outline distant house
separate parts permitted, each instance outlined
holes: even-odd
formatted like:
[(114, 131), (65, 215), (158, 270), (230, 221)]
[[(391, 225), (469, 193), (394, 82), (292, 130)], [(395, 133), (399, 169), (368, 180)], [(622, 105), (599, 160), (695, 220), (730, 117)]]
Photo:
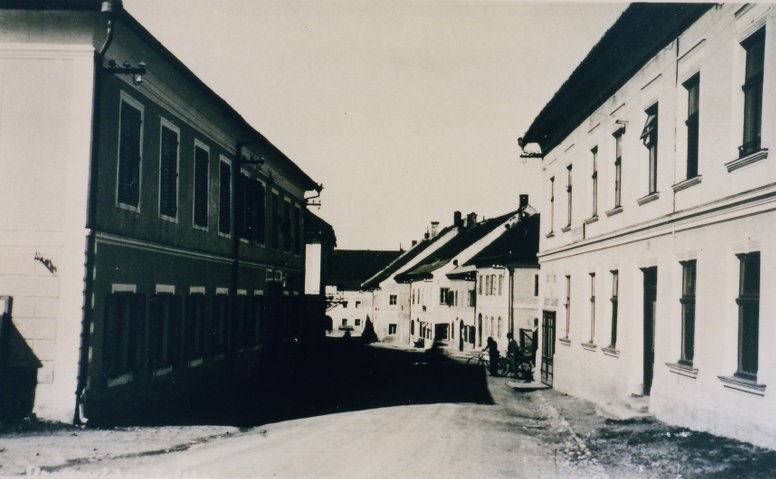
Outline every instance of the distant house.
[(540, 251), (542, 326), (542, 379), (561, 391), (587, 398), (605, 406), (633, 406), (647, 410), (663, 421), (776, 448), (776, 348), (770, 348), (776, 334), (776, 232), (776, 160), (770, 152), (776, 144), (776, 7), (771, 4), (704, 4), (642, 3), (629, 6), (535, 119), (520, 141), (541, 157), (546, 202), (542, 206)]
[[(477, 347), (483, 347), (482, 338), (490, 336), (494, 338), (502, 351), (506, 350), (507, 342), (507, 333), (512, 333), (521, 346), (527, 350), (532, 351), (534, 347), (532, 332), (539, 313), (539, 274), (537, 254), (539, 239), (539, 215), (525, 212), (516, 223), (467, 262), (446, 274), (449, 279), (468, 279), (476, 284), (475, 291), (476, 295), (475, 308), (472, 315), (474, 322), (470, 323), (477, 332)], [(457, 347), (463, 352), (466, 322), (461, 322), (458, 327), (460, 332)]]
[(331, 257), (328, 276), (326, 281), (327, 321), (331, 324), (328, 328), (329, 335), (342, 336), (346, 331), (356, 336), (360, 336), (364, 329), (367, 319), (371, 320), (374, 326), (373, 292), (361, 290), (361, 284), (376, 273), (381, 270), (403, 253), (402, 251), (356, 250), (335, 250)]
[(514, 211), (498, 217), (478, 222), (474, 213), (467, 216), (466, 220), (454, 225), (458, 232), (451, 240), (430, 254), (426, 255), (424, 259), (395, 277), (396, 282), (410, 285), (410, 332), (411, 340), (423, 339), (427, 347), (436, 342), (444, 346), (459, 347), (461, 342), (475, 347), (482, 343), (482, 338), (485, 331), (497, 331), (497, 325), (487, 329), (481, 324), (474, 324), (474, 312), (476, 297), (474, 282), (449, 277), (448, 274), (470, 260), (499, 237), (518, 221), (518, 212)]
[(247, 374), (283, 337), (289, 320), (301, 311), (304, 267), (305, 193), (320, 189), (313, 180), (196, 76), (115, 1), (67, 0), (5, 3), (0, 8), (0, 174), (4, 186), (0, 191), (0, 295), (6, 296), (0, 344), (0, 415), (30, 415), (54, 421), (109, 421), (147, 413), (159, 405), (177, 406), (181, 397), (216, 391)]
[(363, 291), (372, 291), (375, 329), (379, 340), (384, 341), (397, 341), (401, 344), (411, 344), (410, 338), (414, 333), (414, 326), (410, 319), (411, 296), (409, 285), (396, 282), (395, 277), (408, 269), (413, 267), (429, 255), (455, 237), (459, 231), (456, 225), (461, 223), (461, 214), (457, 211), (454, 216), (454, 224), (437, 232), (438, 223), (434, 222), (422, 241), (413, 244), (411, 248), (402, 254), (383, 269), (364, 282), (361, 287)]

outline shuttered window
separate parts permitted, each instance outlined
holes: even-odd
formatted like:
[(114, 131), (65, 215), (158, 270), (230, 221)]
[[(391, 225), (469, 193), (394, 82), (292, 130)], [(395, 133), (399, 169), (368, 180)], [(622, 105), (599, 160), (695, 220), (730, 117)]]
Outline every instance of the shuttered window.
[(159, 185), (159, 212), (160, 216), (172, 219), (177, 218), (178, 173), (179, 145), (179, 135), (177, 130), (171, 125), (163, 123), (161, 127), (160, 142)]
[(142, 143), (142, 129), (143, 113), (140, 107), (133, 106), (126, 99), (122, 98), (120, 106), (119, 147), (118, 156), (117, 203), (139, 209), (140, 189), (140, 175)]
[(258, 244), (265, 244), (266, 240), (266, 199), (265, 201), (266, 194), (264, 186), (260, 183), (257, 183), (255, 187), (256, 215), (256, 234), (255, 238)]
[(150, 301), (149, 342), (150, 346), (149, 357), (152, 367), (161, 367), (173, 365), (179, 361), (178, 349), (181, 339), (180, 310), (180, 297), (167, 293), (153, 295)]
[(204, 294), (196, 293), (188, 296), (186, 300), (186, 309), (184, 331), (184, 356), (189, 361), (202, 358), (204, 354), (205, 334), (205, 329), (207, 314), (207, 299)]
[(195, 146), (194, 171), (194, 225), (207, 228), (208, 224), (209, 176), (209, 151), (201, 147)]
[(297, 204), (294, 209), (294, 216), (293, 220), (294, 228), (294, 254), (300, 254), (301, 252), (302, 237), (301, 232), (302, 228), (301, 209)]
[(272, 197), (271, 212), (271, 225), (272, 247), (277, 249), (280, 245), (280, 236), (281, 232), (280, 227), (280, 222), (281, 220), (279, 212), (280, 205), (279, 204), (279, 197), (277, 193), (273, 193)]
[(105, 316), (103, 340), (103, 369), (107, 377), (115, 377), (125, 373), (131, 372), (142, 364), (142, 350), (144, 335), (144, 322), (145, 296), (128, 292), (121, 292), (107, 295), (105, 303)]
[(230, 208), (231, 194), (231, 165), (222, 159), (220, 163), (219, 194), (219, 232), (225, 234), (229, 234), (231, 230), (231, 220), (230, 216), (231, 212)]
[(283, 221), (283, 237), (284, 251), (289, 252), (291, 251), (292, 244), (291, 231), (291, 203), (287, 201), (284, 202)]

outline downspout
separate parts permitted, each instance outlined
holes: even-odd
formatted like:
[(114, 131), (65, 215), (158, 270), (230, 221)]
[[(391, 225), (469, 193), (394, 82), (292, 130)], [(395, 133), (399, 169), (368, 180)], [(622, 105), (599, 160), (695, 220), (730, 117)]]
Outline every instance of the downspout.
[(74, 414), (73, 421), (75, 425), (85, 424), (88, 420), (83, 413), (84, 398), (88, 381), (89, 357), (93, 308), (95, 254), (96, 246), (96, 236), (97, 196), (99, 156), (102, 76), (103, 62), (105, 55), (113, 40), (114, 29), (113, 24), (117, 11), (122, 9), (121, 1), (104, 0), (101, 4), (100, 13), (107, 16), (106, 36), (102, 46), (94, 53), (93, 72), (93, 90), (91, 138), (91, 149), (87, 198), (87, 214), (86, 227), (88, 231), (85, 258), (84, 290), (82, 312), (81, 339)]
[(515, 331), (514, 326), (514, 269), (507, 266), (504, 267), (508, 272), (508, 279), (509, 277), (508, 286), (509, 290), (508, 297), (508, 325), (509, 332), (514, 335)]

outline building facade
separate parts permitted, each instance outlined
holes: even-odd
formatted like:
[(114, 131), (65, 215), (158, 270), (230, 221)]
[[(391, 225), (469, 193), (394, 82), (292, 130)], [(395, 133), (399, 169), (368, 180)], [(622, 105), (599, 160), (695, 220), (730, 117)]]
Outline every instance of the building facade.
[(776, 284), (776, 212), (776, 164), (768, 153), (776, 136), (776, 8), (766, 4), (631, 4), (532, 123), (520, 142), (530, 151), (530, 143), (539, 145), (542, 159), (547, 200), (543, 207), (540, 251), (542, 303), (542, 379), (560, 390), (602, 403), (643, 402), (660, 420), (776, 448), (776, 398), (768, 388), (776, 379), (774, 351), (766, 346), (776, 335), (772, 300), (768, 294)]
[(303, 292), (305, 192), (321, 188), (202, 82), (116, 2), (77, 1), (37, 2), (30, 10), (0, 9), (0, 172), (8, 188), (1, 189), (3, 218), (0, 228), (0, 293), (12, 299), (9, 328), (3, 328), (6, 344), (2, 399), (10, 411), (58, 421), (111, 421), (188, 394), (220, 384), (226, 378), (243, 378), (289, 329), (285, 319), (300, 313)]

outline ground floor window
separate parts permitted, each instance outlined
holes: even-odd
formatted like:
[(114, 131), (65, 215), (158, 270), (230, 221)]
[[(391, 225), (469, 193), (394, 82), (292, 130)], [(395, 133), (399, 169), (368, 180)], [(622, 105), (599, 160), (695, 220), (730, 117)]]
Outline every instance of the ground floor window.
[(143, 342), (145, 335), (144, 313), (145, 307), (145, 296), (129, 292), (112, 293), (106, 297), (105, 312), (103, 358), (105, 374), (109, 377), (113, 377), (130, 372), (137, 366), (141, 364)]
[(151, 296), (150, 303), (149, 341), (150, 347), (149, 356), (150, 362), (153, 367), (169, 366), (176, 362), (178, 358), (177, 352), (180, 327), (180, 298), (174, 294), (162, 293)]
[(680, 364), (692, 365), (694, 357), (695, 306), (696, 260), (682, 262), (682, 295), (680, 299), (682, 313), (682, 344)]
[(361, 325), (361, 319), (355, 319), (354, 322), (355, 326), (357, 326), (357, 327)]
[(204, 294), (190, 294), (186, 300), (186, 309), (184, 331), (185, 340), (184, 343), (184, 355), (187, 361), (193, 360), (202, 357), (204, 352), (204, 328), (207, 311), (207, 302)]
[(388, 329), (388, 334), (393, 335), (397, 333), (397, 325), (392, 323), (393, 324), (389, 324)]
[(739, 294), (736, 300), (738, 307), (738, 365), (736, 376), (755, 381), (758, 369), (759, 329), (759, 303), (760, 281), (760, 252), (749, 253), (737, 255), (739, 260)]

